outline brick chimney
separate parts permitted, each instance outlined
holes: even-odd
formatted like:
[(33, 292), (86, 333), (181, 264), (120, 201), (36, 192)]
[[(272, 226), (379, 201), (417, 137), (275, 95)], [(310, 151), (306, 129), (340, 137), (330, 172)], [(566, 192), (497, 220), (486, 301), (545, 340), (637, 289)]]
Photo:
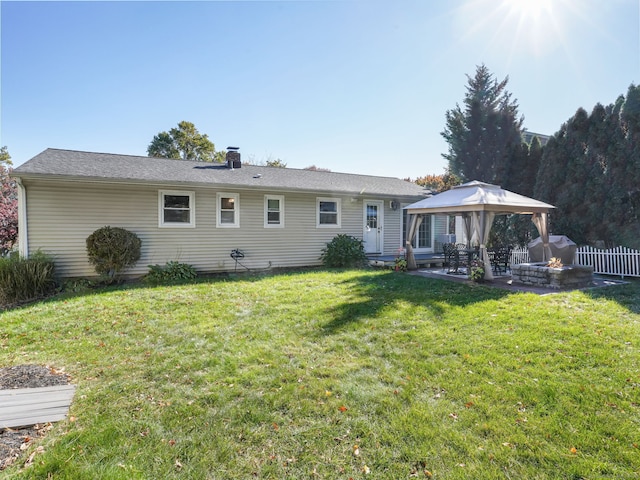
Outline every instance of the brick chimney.
[(241, 156), (238, 151), (240, 147), (227, 147), (226, 159), (227, 167), (231, 169), (237, 169), (241, 168)]

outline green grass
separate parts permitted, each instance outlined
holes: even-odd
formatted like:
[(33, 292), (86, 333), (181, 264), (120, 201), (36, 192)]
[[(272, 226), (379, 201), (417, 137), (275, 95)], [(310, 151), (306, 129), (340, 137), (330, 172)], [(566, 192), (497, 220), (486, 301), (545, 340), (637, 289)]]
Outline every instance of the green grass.
[(541, 296), (446, 282), (390, 272), (389, 271), (315, 271), (209, 280), (190, 285), (147, 288), (129, 287), (60, 298), (1, 313), (0, 365), (39, 363), (66, 369), (78, 387), (68, 421), (60, 422), (39, 444), (45, 448), (26, 469), (19, 463), (2, 473), (8, 478), (95, 479), (167, 478), (202, 479), (350, 479), (436, 478), (445, 479), (636, 479), (640, 474), (640, 284)]

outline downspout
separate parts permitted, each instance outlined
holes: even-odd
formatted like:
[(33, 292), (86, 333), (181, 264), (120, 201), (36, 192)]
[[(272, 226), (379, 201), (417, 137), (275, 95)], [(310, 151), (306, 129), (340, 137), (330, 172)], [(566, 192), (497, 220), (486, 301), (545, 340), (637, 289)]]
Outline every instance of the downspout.
[(28, 235), (27, 206), (27, 197), (26, 188), (22, 183), (21, 179), (13, 177), (18, 187), (18, 239), (19, 253), (22, 257), (27, 258), (29, 254)]

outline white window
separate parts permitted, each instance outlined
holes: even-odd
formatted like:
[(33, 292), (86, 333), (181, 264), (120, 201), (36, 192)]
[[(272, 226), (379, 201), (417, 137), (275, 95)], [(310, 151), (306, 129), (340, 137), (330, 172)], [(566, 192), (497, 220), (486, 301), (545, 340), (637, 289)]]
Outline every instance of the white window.
[(195, 228), (195, 193), (191, 191), (176, 191), (164, 190), (159, 192), (159, 227), (164, 228)]
[(341, 227), (341, 200), (334, 198), (317, 198), (317, 227), (321, 228), (332, 227)]
[(265, 208), (264, 219), (264, 228), (280, 228), (284, 227), (284, 196), (274, 195), (265, 195), (264, 208)]
[(235, 193), (217, 193), (217, 227), (239, 227), (239, 195)]

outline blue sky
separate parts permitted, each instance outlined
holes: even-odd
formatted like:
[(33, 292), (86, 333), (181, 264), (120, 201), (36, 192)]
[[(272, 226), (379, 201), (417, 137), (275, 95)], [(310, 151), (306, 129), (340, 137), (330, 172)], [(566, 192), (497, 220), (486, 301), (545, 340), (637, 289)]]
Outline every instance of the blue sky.
[(552, 134), (581, 106), (590, 111), (597, 102), (608, 104), (640, 81), (640, 0), (386, 0), (123, 2), (1, 2), (1, 102), (0, 145), (7, 145), (16, 166), (49, 147), (139, 155), (144, 155), (155, 133), (175, 127), (180, 120), (191, 121), (215, 143), (217, 150), (239, 145), (244, 160), (262, 161), (279, 158), (294, 169), (314, 165), (336, 171), (411, 178), (444, 172), (446, 145), (441, 136), (447, 110), (462, 102), (468, 75), (482, 62), (500, 80), (509, 75), (508, 89), (518, 102), (528, 130)]

